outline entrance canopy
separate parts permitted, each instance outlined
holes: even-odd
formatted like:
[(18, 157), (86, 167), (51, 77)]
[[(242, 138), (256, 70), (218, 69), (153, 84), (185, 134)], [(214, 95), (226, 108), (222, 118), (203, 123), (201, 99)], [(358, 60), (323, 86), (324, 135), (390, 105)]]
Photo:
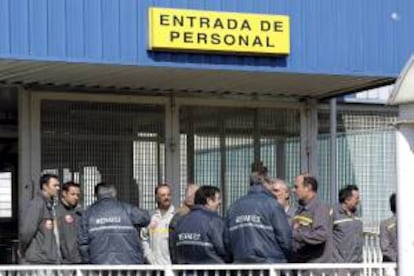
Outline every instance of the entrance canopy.
[(392, 83), (395, 79), (384, 77), (364, 77), (336, 75), (285, 73), (246, 71), (238, 71), (203, 69), (168, 68), (162, 67), (143, 67), (120, 65), (36, 61), (6, 60), (0, 60), (0, 82), (7, 84), (19, 84), (44, 88), (49, 86), (54, 88), (58, 87), (68, 90), (74, 89), (81, 90), (113, 90), (140, 91), (148, 93), (163, 93), (172, 91), (180, 93), (211, 95), (227, 94), (232, 95), (245, 94), (249, 95), (254, 94), (261, 96), (284, 96), (324, 98), (380, 86)]

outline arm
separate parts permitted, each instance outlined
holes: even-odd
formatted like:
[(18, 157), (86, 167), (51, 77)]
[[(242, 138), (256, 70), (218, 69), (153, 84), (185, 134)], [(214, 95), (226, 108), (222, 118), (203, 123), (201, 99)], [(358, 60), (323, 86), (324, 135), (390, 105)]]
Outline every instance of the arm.
[(220, 256), (223, 261), (225, 262), (229, 262), (230, 260), (228, 249), (226, 243), (226, 227), (224, 221), (220, 218), (218, 218), (213, 221), (214, 222), (209, 224), (209, 228), (208, 235), (211, 241), (218, 256)]
[(90, 262), (89, 255), (89, 248), (88, 221), (88, 216), (86, 211), (81, 217), (78, 234), (78, 238), (79, 252), (83, 261), (81, 262), (86, 264)]
[(20, 247), (21, 253), (24, 257), (25, 252), (29, 246), (37, 231), (40, 223), (42, 222), (43, 214), (43, 207), (40, 201), (36, 200), (32, 200), (28, 205), (23, 214), (22, 213), (23, 218), (21, 221), (20, 234), (19, 232)]
[(132, 223), (136, 226), (141, 227), (140, 234), (144, 256), (146, 260), (149, 264), (153, 264), (154, 263), (153, 256), (150, 245), (150, 229), (149, 225), (151, 220), (151, 218), (148, 211), (144, 210), (132, 205), (128, 205), (128, 214), (130, 218)]
[(395, 262), (397, 261), (397, 253), (392, 246), (390, 235), (385, 222), (381, 222), (380, 227), (380, 246), (383, 256), (384, 260)]
[[(300, 244), (305, 244), (316, 245), (321, 244), (327, 241), (329, 231), (331, 231), (331, 223), (332, 217), (329, 213), (329, 209), (325, 206), (320, 206), (315, 212), (312, 219), (312, 223), (308, 226), (304, 226), (300, 225), (297, 227), (293, 226), (293, 239)], [(294, 226), (296, 223), (294, 221)]]
[[(154, 216), (149, 219), (150, 223), (144, 226), (147, 226), (140, 229), (140, 235), (142, 242), (142, 247), (144, 255), (144, 257), (147, 263), (151, 264), (155, 264), (155, 262), (151, 247), (151, 230), (154, 229), (154, 228), (156, 224), (154, 220)], [(147, 213), (149, 216), (148, 212)]]
[(176, 258), (175, 249), (176, 239), (176, 235), (175, 231), (179, 218), (180, 214), (176, 213), (171, 220), (169, 226), (169, 234), (168, 241), (169, 247), (170, 257), (172, 264), (173, 264), (177, 263)]
[(225, 261), (228, 263), (232, 263), (233, 261), (233, 256), (232, 252), (230, 236), (230, 232), (228, 228), (227, 221), (224, 221), (224, 230), (223, 237), (225, 249), (227, 253), (227, 258), (229, 258)]
[(142, 227), (146, 227), (149, 225), (150, 221), (150, 216), (148, 212), (148, 211), (141, 209), (135, 206), (130, 206), (130, 208), (127, 208), (130, 210), (129, 215), (132, 223), (136, 226)]
[(273, 211), (271, 216), (271, 220), (274, 231), (275, 236), (278, 243), (286, 258), (286, 260), (290, 260), (292, 253), (292, 231), (286, 215), (282, 207), (277, 204), (276, 203), (276, 207), (273, 203), (270, 207)]

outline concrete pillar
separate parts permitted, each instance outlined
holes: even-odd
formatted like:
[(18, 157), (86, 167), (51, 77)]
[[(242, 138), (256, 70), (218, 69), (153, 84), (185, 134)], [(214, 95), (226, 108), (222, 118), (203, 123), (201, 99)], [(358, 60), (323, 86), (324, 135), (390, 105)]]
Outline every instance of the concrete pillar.
[(165, 114), (165, 126), (166, 136), (165, 145), (166, 177), (165, 175), (166, 181), (172, 185), (173, 193), (173, 202), (174, 206), (180, 206), (180, 140), (179, 117), (179, 109), (175, 102), (175, 100), (172, 96), (168, 105), (167, 103)]
[(398, 181), (397, 190), (397, 210), (398, 232), (398, 270), (399, 275), (408, 275), (412, 274), (412, 262), (414, 259), (414, 219), (411, 211), (414, 210), (414, 202), (413, 198), (414, 192), (414, 104), (400, 105), (400, 111), (397, 135), (397, 177)]
[(330, 200), (331, 204), (335, 204), (337, 201), (337, 197), (338, 193), (337, 188), (337, 113), (336, 98), (332, 98), (330, 101), (330, 158), (330, 165), (331, 163), (330, 172)]
[(301, 160), (301, 172), (308, 172), (317, 177), (318, 173), (317, 158), (317, 145), (318, 125), (318, 121), (317, 100), (309, 99), (306, 103), (305, 107), (301, 109)]

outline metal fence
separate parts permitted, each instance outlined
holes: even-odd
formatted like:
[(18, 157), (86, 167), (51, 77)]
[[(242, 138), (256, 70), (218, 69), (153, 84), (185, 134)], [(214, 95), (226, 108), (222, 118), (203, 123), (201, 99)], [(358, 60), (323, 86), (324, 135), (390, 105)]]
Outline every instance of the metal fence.
[[(367, 263), (367, 264), (371, 263), (378, 264), (382, 262), (382, 256), (379, 244), (379, 235), (375, 233), (366, 232), (362, 235), (364, 236), (363, 257), (363, 263)], [(0, 265), (7, 264), (18, 264), (18, 257), (17, 253), (18, 247), (18, 240), (14, 240), (6, 244), (0, 244)]]
[[(396, 191), (396, 131), (392, 124), (397, 120), (398, 110), (383, 106), (369, 107), (363, 106), (347, 108), (347, 105), (342, 105), (337, 114), (337, 136), (336, 140), (337, 150), (337, 166), (336, 191), (348, 184), (358, 184), (361, 194), (361, 203), (359, 207), (359, 211), (364, 223), (364, 231), (378, 233), (380, 221), (392, 215), (390, 211), (388, 200), (390, 194)], [(330, 158), (329, 110), (320, 110), (318, 116), (319, 125), (318, 146), (318, 179), (321, 184), (318, 194), (328, 202), (330, 197), (330, 174), (332, 169)]]
[(195, 182), (202, 185), (214, 185), (220, 187), (224, 193), (223, 202), (224, 209), (237, 199), (247, 193), (248, 188), (248, 180), (253, 162), (261, 161), (268, 169), (270, 176), (288, 177), (291, 181), (300, 170), (300, 153), (299, 149), (300, 125), (300, 114), (299, 109), (269, 108), (254, 109), (244, 108), (189, 106), (182, 107), (180, 116), (181, 120), (180, 126), (182, 151), (181, 156), (181, 167), (185, 167), (186, 175), (182, 175), (182, 185), (185, 186), (186, 182)]
[[(102, 179), (112, 182), (117, 186), (120, 198), (147, 209), (155, 207), (153, 192), (155, 185), (164, 179), (165, 155), (165, 108), (159, 105), (118, 103), (103, 103), (45, 100), (41, 107), (41, 139), (42, 169), (59, 174), (63, 180), (74, 179), (82, 184), (85, 207), (93, 201), (93, 186)], [(258, 160), (268, 167), (270, 176), (285, 178), (291, 184), (300, 170), (300, 109), (282, 108), (238, 108), (228, 107), (182, 106), (180, 110), (180, 128), (181, 196), (186, 183), (191, 182), (219, 186), (223, 193), (223, 213), (228, 206), (248, 191), (248, 179), (252, 163)], [(369, 109), (348, 109), (346, 104), (340, 108), (337, 117), (337, 156), (338, 160), (337, 183), (338, 188), (350, 183), (358, 184), (362, 192), (361, 208), (365, 231), (377, 234), (379, 221), (388, 215), (388, 195), (396, 189), (395, 130), (390, 126), (397, 116), (397, 111), (379, 106)], [(318, 144), (318, 177), (320, 184), (319, 194), (328, 201), (330, 196), (329, 127), (329, 110), (319, 110), (318, 123), (319, 127)], [(377, 263), (381, 261), (377, 236), (367, 234), (363, 260), (368, 263)]]
[(110, 266), (106, 265), (98, 266), (83, 265), (75, 266), (0, 266), (0, 276), (99, 276), (131, 276), (135, 275), (168, 276), (173, 276), (178, 275), (187, 276), (219, 276), (223, 275), (236, 276), (318, 276), (392, 276), (396, 275), (397, 268), (395, 263), (388, 263), (386, 264), (290, 264), (268, 265), (190, 265), (157, 266), (137, 265), (116, 265)]
[[(154, 186), (163, 180), (165, 175), (165, 111), (163, 105), (107, 103), (43, 100), (41, 108), (41, 156), (42, 170), (57, 173), (63, 181), (71, 179), (81, 182), (84, 196), (84, 205), (88, 206), (93, 200), (93, 186), (102, 179), (111, 182), (118, 186), (120, 198), (148, 209), (155, 207), (153, 194)], [(253, 161), (261, 161), (267, 167), (271, 176), (285, 179), (291, 184), (300, 170), (300, 109), (285, 108), (242, 108), (195, 106), (181, 106), (180, 111), (180, 141), (181, 193), (188, 182), (218, 186), (222, 189), (225, 209), (238, 198), (246, 193), (248, 188), (248, 178)], [(362, 192), (362, 203), (361, 208), (366, 231), (378, 232), (378, 221), (388, 216), (387, 198), (395, 189), (396, 170), (395, 159), (395, 131), (390, 125), (396, 118), (398, 112), (380, 106), (366, 110), (347, 109), (348, 105), (343, 105), (338, 113), (337, 158), (337, 188), (350, 183), (358, 184)], [(328, 201), (330, 197), (330, 173), (332, 169), (329, 159), (329, 110), (320, 110), (318, 120), (319, 129), (318, 142), (318, 179), (320, 183), (319, 195)]]
[(366, 263), (381, 263), (382, 261), (382, 255), (380, 247), (380, 241), (378, 233), (364, 232), (363, 236), (364, 236), (363, 257), (363, 262)]
[(84, 204), (87, 208), (94, 200), (94, 186), (99, 182), (104, 180), (113, 184), (117, 187), (119, 197), (123, 200), (150, 209), (155, 207), (153, 193), (155, 186), (164, 179), (164, 106), (141, 104), (115, 103), (102, 103), (67, 101), (46, 100), (42, 102), (41, 111), (41, 156), (43, 172), (52, 172), (60, 176), (61, 181), (74, 180), (81, 183)]

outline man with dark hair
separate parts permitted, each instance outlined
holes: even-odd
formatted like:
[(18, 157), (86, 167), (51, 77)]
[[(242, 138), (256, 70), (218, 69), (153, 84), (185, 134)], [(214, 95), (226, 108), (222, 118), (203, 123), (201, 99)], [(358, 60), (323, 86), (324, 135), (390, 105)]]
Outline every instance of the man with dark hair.
[(172, 196), (170, 184), (162, 183), (155, 188), (155, 200), (157, 204), (157, 208), (151, 212), (151, 222), (149, 226), (141, 230), (141, 236), (143, 240), (144, 255), (147, 263), (151, 264), (162, 265), (171, 264), (168, 238), (169, 240), (169, 224), (175, 213), (175, 209), (172, 203)]
[(282, 207), (276, 200), (270, 191), (271, 187), (270, 182), (267, 177), (259, 172), (254, 172), (250, 178), (251, 187), (247, 195), (234, 202), (228, 211), (226, 222), (230, 243), (230, 249), (235, 263), (285, 263), (289, 260), (291, 252), (291, 230), (285, 213)]
[(117, 200), (115, 187), (111, 184), (99, 183), (96, 188), (96, 193), (97, 201), (90, 206), (84, 213), (82, 217), (78, 241), (83, 263), (98, 264), (141, 264), (144, 262), (142, 249), (138, 237), (138, 233), (136, 227), (145, 227), (149, 224), (150, 218), (148, 212), (137, 207)]
[(19, 252), (22, 258), (22, 263), (35, 264), (58, 264), (61, 262), (58, 241), (58, 234), (56, 225), (54, 199), (57, 195), (59, 190), (59, 181), (57, 176), (52, 174), (45, 174), (40, 177), (40, 191), (28, 204), (22, 213), (22, 218), (19, 236), (20, 244), (20, 248)]
[(357, 208), (360, 201), (360, 196), (358, 187), (355, 185), (347, 185), (338, 192), (339, 203), (334, 207), (333, 218), (333, 261), (337, 263), (359, 263), (363, 261), (362, 251), (364, 242), (363, 235), (363, 227), (362, 220), (357, 215)]
[(318, 184), (317, 180), (312, 176), (306, 173), (297, 176), (295, 182), (295, 192), (299, 205), (296, 213), (293, 219), (292, 232), (293, 238), (294, 258), (294, 262), (303, 263), (328, 263), (332, 261), (332, 210), (318, 198), (317, 194)]
[(218, 264), (228, 262), (229, 260), (225, 235), (226, 230), (224, 221), (217, 213), (221, 204), (221, 198), (220, 191), (217, 187), (211, 186), (202, 186), (197, 191), (195, 195), (194, 205), (189, 214), (181, 218), (178, 222), (174, 233), (172, 233), (173, 247), (175, 248), (177, 264)]
[(78, 247), (77, 238), (80, 222), (82, 210), (81, 206), (79, 205), (80, 193), (80, 184), (70, 181), (63, 184), (61, 194), (60, 203), (57, 208), (57, 219), (59, 228), (60, 248), (63, 264), (78, 264), (82, 262)]
[(397, 262), (398, 258), (398, 253), (397, 230), (397, 221), (396, 198), (396, 194), (394, 193), (390, 196), (389, 201), (390, 205), (390, 209), (393, 215), (389, 218), (385, 220), (380, 223), (380, 245), (383, 257), (383, 262)]

